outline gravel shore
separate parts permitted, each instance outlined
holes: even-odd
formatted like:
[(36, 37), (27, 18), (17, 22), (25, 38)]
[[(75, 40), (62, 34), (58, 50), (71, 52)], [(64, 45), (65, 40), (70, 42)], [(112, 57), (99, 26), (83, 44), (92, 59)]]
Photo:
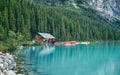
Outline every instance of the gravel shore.
[(15, 58), (18, 58), (16, 56), (12, 55), (9, 53), (4, 53), (0, 52), (0, 75), (26, 75), (24, 74), (19, 74), (19, 71), (15, 68), (17, 68), (17, 64), (16, 63)]

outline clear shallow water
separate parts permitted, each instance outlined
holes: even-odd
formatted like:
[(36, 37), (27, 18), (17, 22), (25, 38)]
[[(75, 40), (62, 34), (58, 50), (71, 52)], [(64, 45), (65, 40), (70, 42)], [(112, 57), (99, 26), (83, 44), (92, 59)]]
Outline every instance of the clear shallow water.
[(85, 45), (78, 45), (69, 47), (63, 46), (65, 45), (57, 46), (51, 46), (48, 48), (41, 46), (30, 47), (23, 50), (20, 50), (16, 52), (17, 55), (24, 56), (25, 60), (25, 64), (24, 66), (31, 71), (33, 71), (34, 74), (32, 75), (120, 75), (120, 43), (97, 43), (95, 44), (91, 44), (87, 46)]

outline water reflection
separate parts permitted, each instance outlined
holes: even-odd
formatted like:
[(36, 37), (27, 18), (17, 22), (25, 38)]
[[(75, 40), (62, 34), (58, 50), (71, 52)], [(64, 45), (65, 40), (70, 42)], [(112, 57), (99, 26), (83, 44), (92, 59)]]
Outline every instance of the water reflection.
[(119, 69), (120, 71), (120, 44), (108, 43), (100, 43), (98, 44), (91, 44), (87, 46), (85, 45), (79, 45), (68, 47), (62, 45), (60, 46), (48, 46), (50, 47), (41, 46), (31, 47), (18, 52), (19, 53), (15, 52), (18, 54), (25, 56), (26, 60), (26, 64), (25, 66), (39, 75), (39, 74), (44, 75), (118, 75), (120, 74)]
[(55, 50), (55, 47), (50, 45), (47, 45), (43, 46), (42, 52), (41, 50), (39, 54), (42, 55), (47, 55), (51, 53)]

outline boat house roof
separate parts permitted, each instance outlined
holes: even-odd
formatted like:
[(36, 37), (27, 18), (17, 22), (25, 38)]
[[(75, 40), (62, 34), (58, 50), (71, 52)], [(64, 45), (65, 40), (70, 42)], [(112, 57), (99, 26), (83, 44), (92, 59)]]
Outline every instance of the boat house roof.
[(44, 38), (50, 38), (54, 39), (56, 38), (52, 35), (48, 33), (37, 33)]

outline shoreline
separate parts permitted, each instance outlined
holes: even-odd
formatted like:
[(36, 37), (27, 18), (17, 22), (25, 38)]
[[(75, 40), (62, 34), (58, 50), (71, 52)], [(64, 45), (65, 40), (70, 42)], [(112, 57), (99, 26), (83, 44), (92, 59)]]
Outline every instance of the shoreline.
[(0, 75), (26, 75), (24, 74), (28, 72), (23, 68), (22, 69), (21, 64), (20, 66), (18, 62), (22, 62), (20, 61), (22, 60), (18, 61), (18, 58), (16, 56), (9, 53), (4, 53), (0, 52)]

